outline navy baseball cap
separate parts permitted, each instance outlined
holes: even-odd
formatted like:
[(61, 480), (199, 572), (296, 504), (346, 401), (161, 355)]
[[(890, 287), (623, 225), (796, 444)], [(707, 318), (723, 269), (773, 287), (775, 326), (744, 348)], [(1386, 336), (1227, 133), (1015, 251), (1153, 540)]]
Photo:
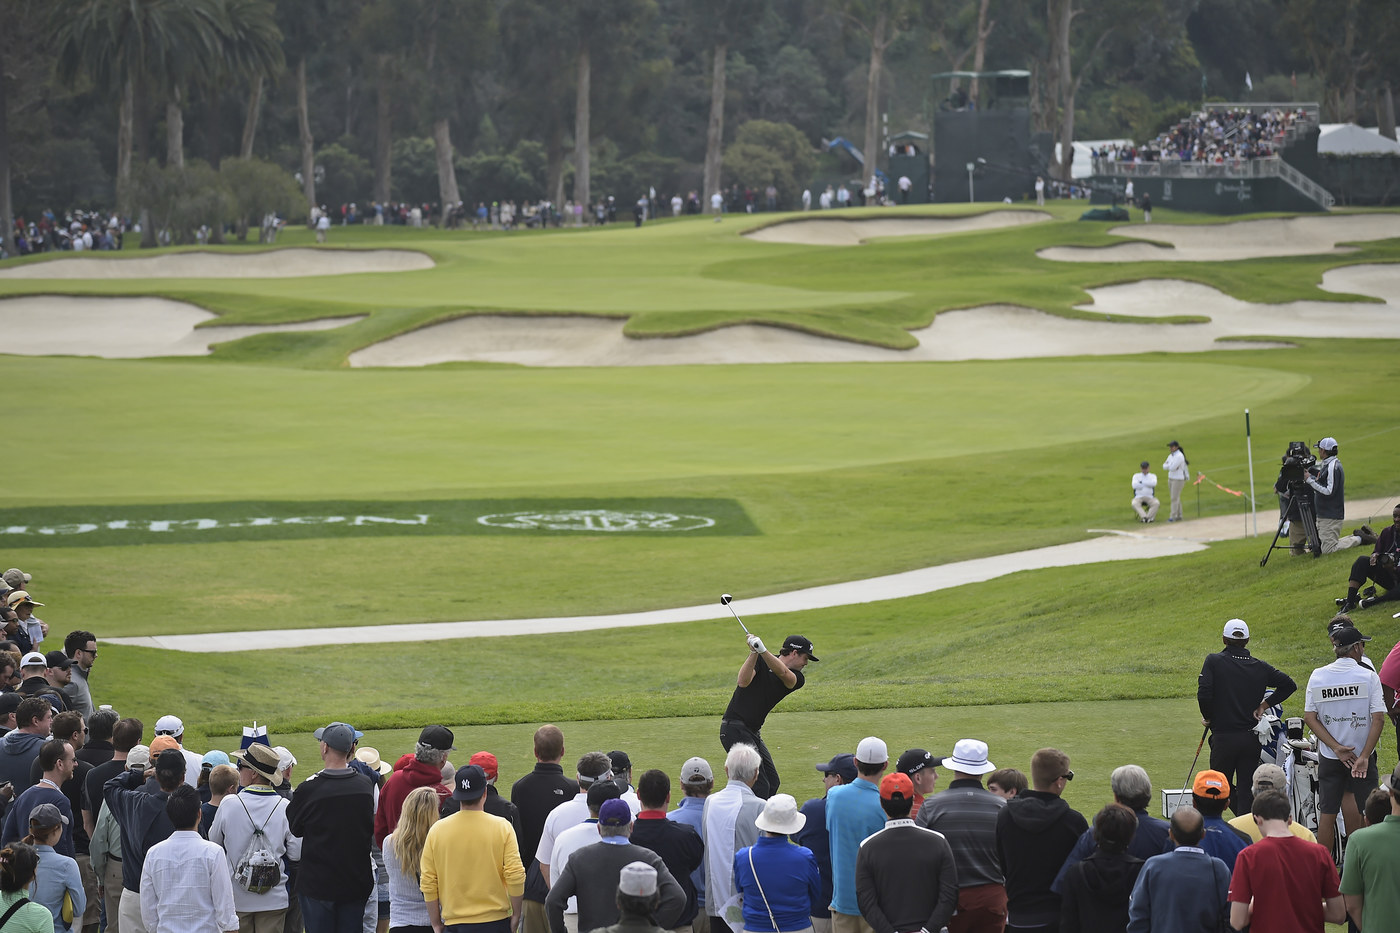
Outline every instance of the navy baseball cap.
[(833, 757), (830, 761), (816, 764), (814, 768), (824, 774), (835, 773), (839, 775), (844, 783), (850, 783), (856, 780), (858, 774), (853, 753), (842, 753)]
[(454, 783), (453, 799), (463, 802), (471, 802), (477, 800), (486, 792), (487, 782), (486, 774), (480, 766), (470, 764), (456, 771)]

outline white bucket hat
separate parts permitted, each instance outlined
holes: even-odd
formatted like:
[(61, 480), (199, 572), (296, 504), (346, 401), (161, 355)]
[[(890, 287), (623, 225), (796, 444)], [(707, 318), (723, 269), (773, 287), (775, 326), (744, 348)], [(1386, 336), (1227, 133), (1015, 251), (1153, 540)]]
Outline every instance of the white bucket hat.
[(942, 760), (942, 766), (958, 772), (977, 775), (988, 773), (996, 770), (996, 766), (988, 761), (988, 747), (986, 743), (975, 739), (962, 739), (956, 743), (952, 755)]
[(784, 834), (792, 834), (802, 829), (806, 822), (806, 816), (799, 811), (794, 798), (787, 794), (778, 794), (768, 799), (763, 810), (755, 820), (755, 826), (762, 831)]

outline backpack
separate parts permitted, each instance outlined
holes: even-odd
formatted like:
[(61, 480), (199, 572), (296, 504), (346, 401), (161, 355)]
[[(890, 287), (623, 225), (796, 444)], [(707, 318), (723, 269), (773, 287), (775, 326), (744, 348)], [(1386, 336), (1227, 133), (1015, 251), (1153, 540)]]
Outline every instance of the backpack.
[(237, 797), (253, 827), (253, 834), (247, 847), (234, 868), (233, 882), (250, 893), (259, 894), (267, 893), (281, 882), (282, 864), (274, 852), (264, 829), (277, 810), (276, 804), (261, 828), (253, 821), (244, 801)]

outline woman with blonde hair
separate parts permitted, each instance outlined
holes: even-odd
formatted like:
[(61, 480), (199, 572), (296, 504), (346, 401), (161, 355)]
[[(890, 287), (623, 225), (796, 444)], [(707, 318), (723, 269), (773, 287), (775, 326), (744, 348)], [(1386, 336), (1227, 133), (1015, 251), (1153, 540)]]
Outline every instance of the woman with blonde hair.
[(397, 826), (385, 839), (382, 850), (387, 871), (390, 900), (389, 933), (431, 933), (432, 927), (424, 897), (420, 888), (420, 861), (428, 832), (439, 816), (439, 796), (433, 787), (419, 787), (408, 794), (404, 801)]

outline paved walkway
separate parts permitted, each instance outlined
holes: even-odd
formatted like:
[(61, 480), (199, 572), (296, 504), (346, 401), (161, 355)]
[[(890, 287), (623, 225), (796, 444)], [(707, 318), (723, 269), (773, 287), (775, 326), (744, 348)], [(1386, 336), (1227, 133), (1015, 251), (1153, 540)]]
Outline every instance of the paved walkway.
[[(971, 583), (982, 582), (1025, 570), (1115, 561), (1165, 557), (1205, 550), (1208, 542), (1246, 537), (1246, 516), (1242, 513), (1173, 523), (1161, 521), (1129, 529), (1088, 529), (1098, 536), (1078, 542), (946, 564), (906, 572), (747, 599), (736, 593), (736, 608), (745, 619), (771, 614), (806, 611), (911, 597)], [(339, 644), (424, 641), (508, 635), (541, 634), (712, 620), (730, 617), (717, 595), (712, 604), (660, 610), (606, 615), (296, 629), (259, 630), (255, 636), (260, 650)], [(249, 632), (105, 638), (103, 642), (191, 652), (240, 652), (249, 650)], [(1376, 517), (1373, 528), (1384, 527), (1399, 496), (1348, 503), (1349, 520), (1360, 522)], [(1261, 553), (1277, 527), (1277, 509), (1257, 513)]]

